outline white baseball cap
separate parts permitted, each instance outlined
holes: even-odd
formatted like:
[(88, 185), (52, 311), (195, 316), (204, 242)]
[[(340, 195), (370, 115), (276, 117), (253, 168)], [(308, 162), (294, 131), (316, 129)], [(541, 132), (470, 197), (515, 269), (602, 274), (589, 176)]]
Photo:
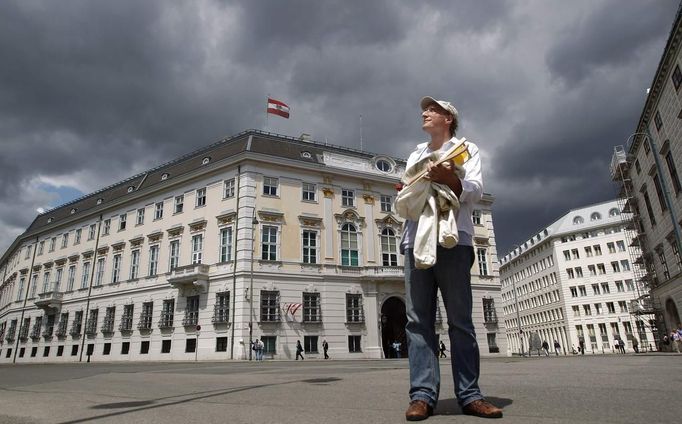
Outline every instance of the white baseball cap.
[(426, 96), (421, 99), (420, 104), (422, 111), (426, 109), (430, 104), (435, 103), (448, 112), (456, 119), (458, 119), (458, 112), (456, 108), (449, 102), (441, 100), (437, 100), (430, 96)]

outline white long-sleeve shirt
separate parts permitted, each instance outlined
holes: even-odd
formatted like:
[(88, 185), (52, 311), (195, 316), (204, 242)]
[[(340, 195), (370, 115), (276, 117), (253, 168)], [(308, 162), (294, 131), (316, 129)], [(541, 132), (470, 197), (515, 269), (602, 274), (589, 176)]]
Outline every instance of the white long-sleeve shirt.
[[(462, 192), (459, 197), (460, 205), (456, 220), (459, 234), (459, 245), (473, 246), (473, 239), (474, 229), (472, 219), (473, 205), (482, 198), (483, 187), (480, 156), (478, 147), (473, 143), (466, 141), (470, 158), (462, 165), (466, 173), (462, 182)], [(406, 249), (414, 247), (414, 241), (418, 223), (413, 221), (406, 220), (400, 247), (401, 253)], [(408, 169), (416, 162), (434, 152), (428, 148), (428, 142), (419, 144), (409, 157), (405, 168)], [(440, 151), (446, 151), (459, 141), (454, 137), (442, 145)]]

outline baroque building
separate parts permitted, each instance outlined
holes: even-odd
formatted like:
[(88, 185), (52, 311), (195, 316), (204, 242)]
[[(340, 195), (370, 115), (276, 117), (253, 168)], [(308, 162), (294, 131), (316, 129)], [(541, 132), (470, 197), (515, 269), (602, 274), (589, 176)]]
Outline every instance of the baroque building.
[(680, 312), (682, 308), (682, 261), (680, 257), (682, 246), (682, 186), (677, 168), (682, 162), (682, 101), (680, 97), (682, 89), (682, 5), (678, 11), (663, 53), (646, 98), (642, 112), (634, 132), (623, 144), (615, 148), (610, 168), (612, 180), (617, 183), (620, 197), (624, 210), (632, 214), (631, 228), (636, 234), (636, 243), (641, 247), (642, 255), (636, 260), (645, 266), (647, 272), (642, 275), (641, 282), (650, 290), (639, 299), (642, 312), (656, 314), (657, 339), (662, 340), (663, 336), (676, 329), (681, 321)]
[(500, 276), (502, 287), (503, 311), (510, 353), (521, 354), (528, 352), (532, 340), (547, 341), (552, 352), (554, 341), (559, 341), (563, 355), (576, 351), (582, 339), (587, 353), (613, 353), (616, 339), (624, 341), (628, 349), (632, 349), (634, 337), (642, 350), (656, 349), (651, 328), (654, 316), (637, 314), (637, 301), (642, 289), (637, 287), (636, 269), (640, 265), (632, 263), (631, 244), (628, 229), (621, 216), (621, 209), (617, 201), (613, 200), (572, 210), (519, 245), (501, 259)]
[[(393, 212), (393, 201), (406, 161), (393, 157), (257, 131), (248, 130), (41, 214), (0, 258), (0, 362), (113, 361), (223, 359), (251, 359), (250, 340), (263, 340), (266, 358), (294, 359), (296, 342), (300, 340), (308, 357), (320, 357), (323, 339), (327, 341), (332, 359), (392, 357), (390, 345), (398, 339), (406, 355), (403, 260), (398, 251), (402, 222)], [(473, 268), (474, 319), (482, 355), (498, 355), (507, 353), (503, 324), (497, 322), (496, 306), (501, 303), (490, 195), (485, 195), (474, 213), (477, 260)], [(447, 340), (447, 324), (439, 305), (438, 333)]]

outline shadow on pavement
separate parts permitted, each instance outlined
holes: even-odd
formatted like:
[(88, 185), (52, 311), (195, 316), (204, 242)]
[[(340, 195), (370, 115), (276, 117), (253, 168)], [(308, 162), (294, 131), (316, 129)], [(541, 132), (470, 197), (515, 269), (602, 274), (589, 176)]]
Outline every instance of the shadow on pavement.
[[(438, 404), (435, 411), (434, 411), (436, 415), (462, 415), (462, 411), (457, 402), (456, 398), (451, 398), (449, 399), (445, 399), (439, 400)], [(507, 406), (513, 403), (513, 399), (494, 397), (490, 396), (486, 396), (486, 399), (494, 405), (498, 407), (503, 409)]]

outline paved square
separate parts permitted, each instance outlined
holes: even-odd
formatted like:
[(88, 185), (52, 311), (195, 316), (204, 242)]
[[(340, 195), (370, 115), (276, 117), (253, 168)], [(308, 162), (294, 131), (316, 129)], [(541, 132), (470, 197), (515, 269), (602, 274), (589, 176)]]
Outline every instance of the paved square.
[[(285, 361), (254, 363), (246, 362), (71, 364), (1, 366), (0, 371), (0, 423), (79, 423), (83, 422), (176, 423), (396, 423), (405, 422), (404, 411), (407, 405), (408, 371), (406, 360), (332, 361)], [(520, 423), (633, 423), (679, 421), (679, 398), (682, 391), (682, 355), (651, 354), (647, 355), (621, 355), (482, 359), (481, 385), (488, 398), (504, 408), (505, 417), (497, 422)], [(443, 380), (440, 403), (429, 423), (480, 423), (486, 420), (462, 415), (454, 399), (449, 362), (441, 361)]]

